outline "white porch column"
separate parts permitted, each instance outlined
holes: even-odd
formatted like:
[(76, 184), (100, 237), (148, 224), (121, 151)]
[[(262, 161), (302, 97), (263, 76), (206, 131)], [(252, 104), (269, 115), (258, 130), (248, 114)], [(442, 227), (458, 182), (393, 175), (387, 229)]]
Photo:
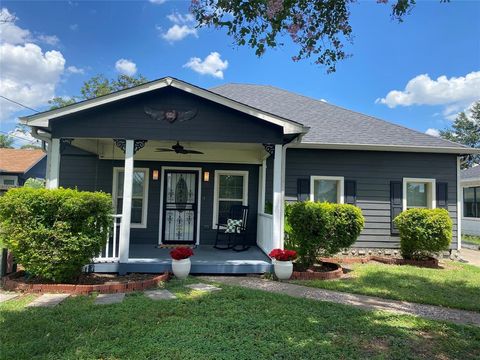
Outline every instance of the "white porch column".
[(120, 228), (119, 247), (119, 257), (120, 263), (127, 263), (129, 256), (130, 233), (131, 215), (132, 196), (134, 163), (134, 140), (126, 140), (125, 151), (124, 180), (123, 194), (122, 215)]
[(456, 180), (457, 184), (457, 250), (461, 250), (462, 236), (461, 232), (462, 230), (462, 224), (463, 202), (463, 193), (461, 185), (461, 157), (457, 156), (457, 171), (456, 176), (457, 176)]
[(52, 139), (47, 150), (47, 178), (46, 187), (49, 189), (54, 189), (58, 188), (59, 184), (60, 157), (60, 138), (52, 138)]
[(274, 159), (273, 180), (273, 231), (272, 248), (283, 248), (283, 240), (282, 227), (283, 218), (282, 218), (284, 203), (284, 197), (282, 191), (282, 174), (283, 152), (283, 145), (275, 145)]
[(258, 213), (264, 213), (265, 211), (265, 201), (266, 179), (266, 160), (262, 160), (262, 166), (260, 166), (259, 171), (259, 180), (258, 199)]

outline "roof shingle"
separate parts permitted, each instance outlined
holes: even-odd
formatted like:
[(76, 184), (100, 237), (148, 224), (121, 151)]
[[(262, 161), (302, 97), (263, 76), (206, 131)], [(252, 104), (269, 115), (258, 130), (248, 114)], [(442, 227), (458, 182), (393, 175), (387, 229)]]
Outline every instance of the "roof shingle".
[(14, 149), (0, 148), (0, 172), (7, 173), (23, 173), (27, 171), (39, 161), (46, 155), (42, 150), (38, 149)]
[(461, 172), (461, 179), (464, 180), (468, 180), (477, 178), (480, 179), (480, 165), (477, 165), (471, 168), (467, 169), (466, 169)]

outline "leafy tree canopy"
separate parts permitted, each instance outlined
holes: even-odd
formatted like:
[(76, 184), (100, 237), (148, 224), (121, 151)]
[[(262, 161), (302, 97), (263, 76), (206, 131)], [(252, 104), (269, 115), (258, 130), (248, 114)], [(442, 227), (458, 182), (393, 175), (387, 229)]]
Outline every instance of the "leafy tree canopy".
[[(257, 56), (263, 55), (267, 48), (275, 48), (283, 44), (281, 38), (288, 34), (290, 38), (299, 48), (298, 53), (291, 58), (296, 61), (312, 57), (315, 58), (315, 63), (326, 67), (327, 72), (334, 72), (337, 62), (349, 56), (344, 50), (344, 42), (352, 42), (352, 28), (350, 24), (350, 6), (358, 0), (253, 0), (249, 1), (239, 0), (192, 0), (191, 10), (196, 18), (200, 27), (209, 26), (226, 29), (229, 35), (233, 37), (234, 44), (242, 46), (247, 45), (255, 50)], [(392, 18), (401, 22), (414, 6), (417, 0), (376, 0), (380, 4), (391, 4), (392, 10), (391, 14)], [(449, 0), (440, 0), (441, 3)]]
[[(478, 101), (471, 106), (471, 115), (469, 115), (465, 112), (460, 112), (451, 128), (440, 131), (440, 136), (445, 139), (452, 141), (471, 147), (480, 148), (480, 101)], [(480, 164), (480, 155), (476, 154), (471, 154), (465, 157), (463, 168), (467, 168), (472, 166), (475, 164)]]
[(106, 95), (116, 91), (127, 89), (147, 82), (147, 79), (141, 75), (135, 76), (131, 76), (120, 74), (117, 78), (111, 79), (106, 78), (103, 74), (99, 74), (84, 82), (80, 90), (81, 95), (69, 97), (55, 97), (48, 102), (51, 106), (51, 109), (55, 109), (76, 103), (76, 102), (91, 99), (100, 96)]
[(14, 140), (13, 138), (9, 136), (4, 134), (0, 134), (0, 148), (14, 148)]

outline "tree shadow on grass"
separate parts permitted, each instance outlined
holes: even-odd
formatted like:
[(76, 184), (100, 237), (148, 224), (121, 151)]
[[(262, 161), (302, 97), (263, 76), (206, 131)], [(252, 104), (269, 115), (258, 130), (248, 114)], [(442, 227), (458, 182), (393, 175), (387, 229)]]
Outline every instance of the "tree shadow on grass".
[(276, 294), (225, 286), (222, 291), (192, 296), (187, 291), (176, 300), (153, 301), (140, 294), (128, 295), (121, 304), (101, 306), (93, 305), (93, 298), (82, 296), (68, 299), (56, 308), (24, 308), (16, 310), (3, 307), (1, 314), (3, 330), (0, 334), (0, 357), (16, 359), (97, 359), (302, 359), (353, 359), (368, 358), (409, 359), (419, 358), (438, 359), (453, 358), (474, 359), (480, 347), (480, 329), (434, 322), (412, 317), (375, 312), (369, 312), (346, 306), (290, 297)]

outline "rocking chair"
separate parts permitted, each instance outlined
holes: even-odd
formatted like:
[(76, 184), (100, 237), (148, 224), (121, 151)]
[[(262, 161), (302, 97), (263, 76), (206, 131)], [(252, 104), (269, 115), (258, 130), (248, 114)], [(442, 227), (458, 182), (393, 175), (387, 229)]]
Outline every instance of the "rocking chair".
[[(217, 224), (217, 233), (214, 248), (221, 250), (226, 250), (231, 249), (235, 251), (244, 251), (248, 250), (250, 246), (246, 242), (246, 236), (248, 216), (249, 207), (242, 205), (232, 205), (229, 212), (229, 216), (225, 224)], [(224, 240), (224, 245), (220, 245), (221, 240)]]

